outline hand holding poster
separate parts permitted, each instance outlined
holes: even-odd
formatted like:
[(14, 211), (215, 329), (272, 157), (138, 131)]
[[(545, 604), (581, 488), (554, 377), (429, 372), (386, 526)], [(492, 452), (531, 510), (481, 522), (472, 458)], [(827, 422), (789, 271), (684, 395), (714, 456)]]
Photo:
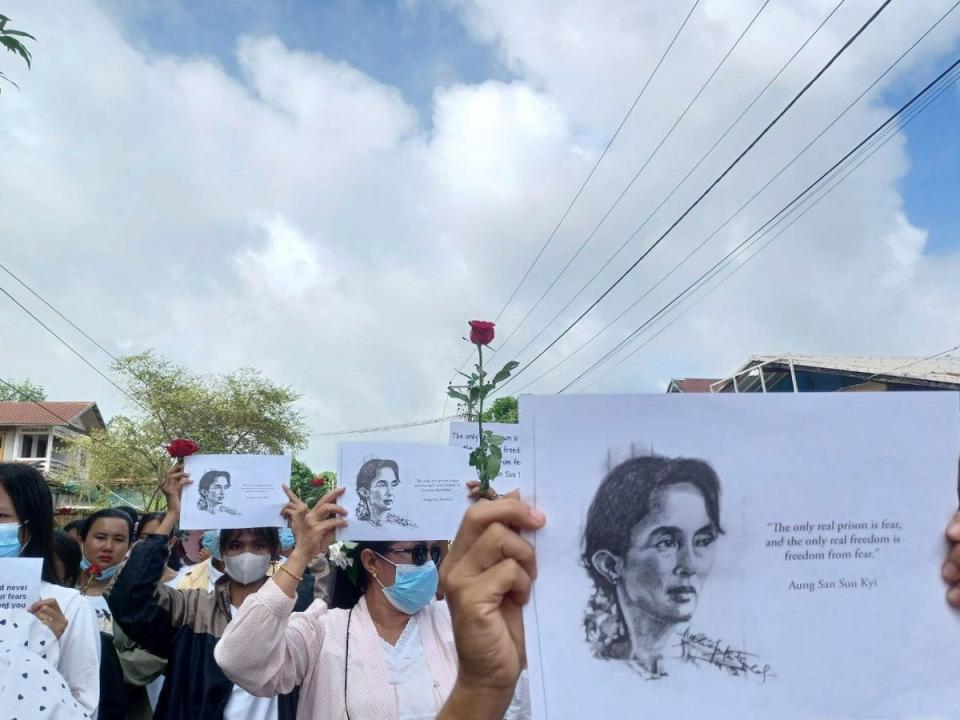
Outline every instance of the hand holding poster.
[(906, 393), (524, 397), (521, 401), (532, 502), (547, 514), (548, 524), (535, 537), (539, 574), (524, 618), (535, 718), (617, 717), (628, 707), (637, 715), (716, 718), (954, 718), (960, 695), (954, 672), (960, 661), (960, 644), (944, 639), (960, 636), (960, 617), (946, 605), (940, 571), (944, 555), (943, 529), (955, 510), (960, 424), (957, 394)]
[(339, 503), (348, 510), (347, 527), (338, 531), (338, 540), (444, 540), (452, 538), (469, 504), (466, 482), (476, 477), (468, 462), (469, 451), (461, 448), (430, 444), (404, 443), (358, 443), (340, 443), (337, 481), (346, 489)]
[(43, 560), (39, 558), (19, 558), (0, 558), (0, 611), (19, 610), (28, 608), (40, 598), (40, 585)]
[(192, 482), (183, 488), (180, 528), (185, 530), (222, 529), (261, 527), (286, 527), (286, 522), (279, 513), (288, 500), (281, 486), (290, 482), (291, 460), (290, 456), (246, 455), (192, 455), (185, 458), (184, 467)]

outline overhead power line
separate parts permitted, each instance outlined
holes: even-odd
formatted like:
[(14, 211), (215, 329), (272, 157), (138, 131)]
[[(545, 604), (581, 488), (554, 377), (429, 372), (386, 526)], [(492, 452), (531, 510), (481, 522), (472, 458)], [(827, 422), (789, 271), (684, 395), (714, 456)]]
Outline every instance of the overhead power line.
[(397, 424), (362, 428), (356, 429), (331, 431), (315, 433), (311, 433), (311, 437), (330, 437), (390, 431), (436, 424), (450, 421), (458, 419), (460, 415), (454, 415), (445, 417), (401, 423)]
[(764, 183), (755, 193), (655, 283), (636, 299), (621, 313), (582, 344), (524, 387), (528, 387), (563, 365), (601, 336), (668, 279), (745, 210), (755, 200), (803, 156), (832, 128), (897, 66), (935, 29), (952, 13), (960, 6), (960, 0), (957, 1), (945, 12), (919, 37), (904, 51), (830, 122), (795, 155), (792, 159)]
[(846, 0), (841, 0), (837, 4), (785, 63), (780, 68), (762, 89), (691, 168), (686, 174), (620, 245), (580, 288), (564, 306), (559, 309), (515, 355), (522, 356), (581, 296), (587, 289), (643, 230), (651, 220), (679, 190), (699, 167), (710, 157), (713, 152), (779, 78), (840, 8)]
[(501, 343), (501, 349), (508, 343), (538, 308), (546, 297), (589, 244), (662, 148), (722, 68), (760, 16), (771, 0), (765, 0), (746, 26), (718, 63), (668, 130), (649, 154), (640, 167), (567, 262), (511, 332)]
[[(648, 319), (616, 346), (561, 389), (561, 393), (567, 390), (617, 352), (647, 327), (658, 317), (666, 312), (681, 299), (693, 292), (723, 264), (762, 234), (781, 221), (783, 217), (794, 210), (796, 205), (800, 202), (827, 178), (877, 138), (882, 132), (889, 135), (880, 145), (885, 144), (897, 130), (896, 125), (892, 125), (942, 81), (953, 73), (953, 76), (921, 104), (916, 109), (900, 127), (907, 124), (960, 79), (960, 73), (954, 73), (960, 65), (959, 58), (852, 149), (759, 228), (738, 245), (707, 271)], [(875, 152), (879, 145), (869, 153), (867, 157)], [(865, 157), (854, 169), (866, 159)]]
[(531, 360), (521, 367), (507, 382), (515, 379), (553, 347), (577, 325), (625, 279), (712, 191), (797, 103), (805, 94), (879, 16), (893, 0), (885, 0), (880, 6), (868, 19), (841, 47), (826, 63), (748, 145), (678, 218), (674, 220), (649, 248), (636, 260), (595, 300), (569, 325)]

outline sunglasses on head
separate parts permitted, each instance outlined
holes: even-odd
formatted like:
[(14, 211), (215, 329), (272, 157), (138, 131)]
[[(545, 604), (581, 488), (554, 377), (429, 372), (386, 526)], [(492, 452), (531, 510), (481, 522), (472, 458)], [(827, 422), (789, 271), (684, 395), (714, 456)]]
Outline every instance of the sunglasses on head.
[(436, 564), (440, 564), (441, 550), (438, 546), (429, 546), (424, 543), (419, 543), (411, 548), (399, 548), (393, 547), (388, 550), (388, 553), (408, 555), (411, 559), (412, 564), (418, 566), (424, 565), (428, 560), (432, 560)]

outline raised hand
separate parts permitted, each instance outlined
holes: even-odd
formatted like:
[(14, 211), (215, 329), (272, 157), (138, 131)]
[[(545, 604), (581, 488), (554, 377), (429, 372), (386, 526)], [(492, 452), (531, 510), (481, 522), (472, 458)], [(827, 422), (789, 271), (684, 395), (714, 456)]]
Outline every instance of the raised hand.
[(308, 509), (305, 503), (287, 486), (282, 487), (290, 500), (281, 512), (284, 517), (288, 518), (296, 540), (294, 552), (302, 555), (307, 562), (326, 551), (333, 541), (336, 529), (347, 526), (344, 518), (347, 514), (347, 510), (335, 502), (343, 493), (345, 488), (337, 488), (323, 496), (312, 509)]
[(178, 462), (168, 470), (161, 488), (167, 502), (167, 511), (180, 513), (181, 505), (181, 498), (183, 487), (191, 482), (189, 474), (185, 473), (183, 464)]
[(451, 613), (459, 661), (457, 682), (453, 693), (439, 718), (458, 717), (464, 712), (475, 718), (501, 717), (509, 704), (516, 682), (525, 663), (522, 607), (529, 599), (536, 569), (533, 547), (521, 536), (519, 531), (541, 528), (545, 522), (543, 514), (520, 500), (518, 493), (512, 493), (493, 502), (479, 502), (471, 506), (465, 515), (451, 549), (441, 568), (441, 578)]

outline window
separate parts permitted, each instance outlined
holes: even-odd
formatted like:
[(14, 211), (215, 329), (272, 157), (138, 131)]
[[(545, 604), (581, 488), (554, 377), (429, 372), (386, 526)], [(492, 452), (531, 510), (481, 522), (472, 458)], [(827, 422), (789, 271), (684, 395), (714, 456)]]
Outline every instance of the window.
[(42, 459), (47, 457), (49, 435), (49, 431), (26, 431), (21, 433), (19, 458), (37, 458)]

